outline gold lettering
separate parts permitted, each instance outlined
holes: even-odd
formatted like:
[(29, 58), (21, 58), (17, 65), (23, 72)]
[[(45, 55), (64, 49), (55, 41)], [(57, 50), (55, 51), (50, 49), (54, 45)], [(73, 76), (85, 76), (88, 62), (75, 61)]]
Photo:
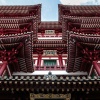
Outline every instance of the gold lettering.
[(47, 99), (52, 98), (50, 99), (57, 98), (55, 99), (60, 98), (65, 98), (65, 100), (70, 100), (71, 98), (71, 94), (70, 93), (68, 94), (38, 94), (30, 93), (30, 100), (32, 100), (44, 98), (49, 98)]

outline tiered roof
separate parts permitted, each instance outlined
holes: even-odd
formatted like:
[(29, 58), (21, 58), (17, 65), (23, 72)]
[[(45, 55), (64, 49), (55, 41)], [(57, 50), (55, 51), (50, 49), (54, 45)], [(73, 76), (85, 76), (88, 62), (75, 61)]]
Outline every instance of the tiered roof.
[(38, 20), (41, 20), (41, 4), (36, 4), (38, 5), (23, 5), (19, 6), (21, 5), (17, 6), (10, 6), (12, 5), (8, 6), (0, 6), (0, 17), (20, 17), (31, 16), (29, 17), (34, 16), (38, 16)]
[(95, 33), (98, 34), (99, 34), (100, 30), (100, 17), (65, 17), (64, 19), (66, 26), (67, 24), (66, 28), (67, 30), (79, 32), (83, 32), (89, 34), (90, 34), (94, 33), (95, 35)]
[(90, 17), (94, 17), (98, 16), (99, 18), (100, 14), (99, 9), (100, 11), (100, 6), (98, 5), (91, 5), (93, 6), (87, 5), (64, 5), (60, 4), (58, 5), (59, 9), (59, 21), (61, 21), (63, 16), (78, 16), (76, 17), (80, 16), (83, 17), (83, 16), (88, 17), (92, 16)]
[(37, 26), (38, 26), (37, 22), (38, 24), (41, 20), (41, 4), (36, 4), (38, 5), (26, 5), (10, 6), (0, 6), (0, 20), (1, 18), (0, 22), (1, 26), (0, 27), (0, 34), (18, 34), (22, 32), (34, 31), (34, 34), (32, 35), (35, 35), (31, 38), (33, 38), (33, 42), (37, 40), (37, 34), (36, 36), (37, 30)]
[(0, 60), (3, 61), (7, 61), (11, 72), (23, 71), (26, 72), (33, 72), (32, 59), (32, 49), (31, 38), (31, 34), (24, 33), (26, 34), (13, 35), (8, 37), (8, 35), (6, 36), (1, 36), (0, 39)]
[(17, 33), (30, 31), (30, 28), (33, 23), (33, 19), (35, 18), (29, 17), (23, 17), (19, 18), (1, 18), (0, 21), (0, 34), (4, 35), (5, 34), (17, 34)]
[(89, 72), (90, 69), (93, 61), (97, 61), (100, 60), (100, 55), (99, 57), (100, 53), (100, 36), (98, 35), (93, 35), (81, 34), (77, 33), (69, 32), (69, 36), (67, 37), (69, 37), (68, 44), (68, 69), (66, 69), (70, 72), (71, 71), (85, 71)]
[(34, 48), (37, 47), (35, 48), (40, 47), (46, 49), (46, 48), (50, 49), (48, 48), (53, 48), (53, 49), (57, 48), (62, 47), (66, 48), (66, 44), (63, 43), (63, 41), (58, 39), (59, 40), (51, 40), (53, 41), (47, 40), (41, 40), (43, 41), (39, 40), (37, 41), (36, 44), (33, 45)]
[(42, 21), (39, 25), (39, 29), (42, 30), (46, 30), (44, 29), (50, 30), (48, 29), (53, 30), (59, 30), (58, 33), (60, 31), (61, 33), (62, 28), (61, 23), (60, 23), (57, 21)]

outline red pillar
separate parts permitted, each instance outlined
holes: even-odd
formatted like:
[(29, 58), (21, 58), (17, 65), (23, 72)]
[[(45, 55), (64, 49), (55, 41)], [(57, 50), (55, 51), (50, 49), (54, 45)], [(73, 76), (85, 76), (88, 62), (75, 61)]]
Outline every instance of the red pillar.
[(89, 76), (91, 76), (92, 73), (94, 68), (93, 69), (93, 65), (92, 65), (89, 72)]
[(60, 67), (64, 66), (63, 65), (62, 54), (58, 54), (59, 64)]
[(93, 61), (93, 66), (94, 68), (97, 72), (100, 77), (100, 64), (97, 63), (97, 61)]
[(7, 62), (3, 62), (3, 64), (0, 69), (0, 75), (1, 77), (3, 73), (7, 67)]
[(41, 62), (42, 54), (38, 54), (38, 57), (37, 66), (41, 66)]
[(7, 71), (10, 77), (11, 75), (12, 77), (12, 74), (10, 70), (8, 64), (7, 66)]

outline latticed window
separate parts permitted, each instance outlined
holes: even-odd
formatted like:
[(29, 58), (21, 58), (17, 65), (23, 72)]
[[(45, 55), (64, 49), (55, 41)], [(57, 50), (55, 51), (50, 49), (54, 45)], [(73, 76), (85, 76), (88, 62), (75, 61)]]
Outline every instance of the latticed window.
[(44, 66), (55, 66), (56, 64), (56, 60), (44, 60)]

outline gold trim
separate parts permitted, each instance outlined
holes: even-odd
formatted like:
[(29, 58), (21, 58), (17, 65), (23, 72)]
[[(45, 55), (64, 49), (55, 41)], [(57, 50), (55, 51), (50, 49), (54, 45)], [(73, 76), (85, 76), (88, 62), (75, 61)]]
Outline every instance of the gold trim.
[(66, 94), (38, 94), (30, 93), (30, 100), (41, 99), (45, 99), (43, 98), (47, 99), (51, 98), (51, 99), (55, 98), (58, 99), (56, 98), (61, 99), (70, 100), (71, 98), (71, 94), (70, 93)]

